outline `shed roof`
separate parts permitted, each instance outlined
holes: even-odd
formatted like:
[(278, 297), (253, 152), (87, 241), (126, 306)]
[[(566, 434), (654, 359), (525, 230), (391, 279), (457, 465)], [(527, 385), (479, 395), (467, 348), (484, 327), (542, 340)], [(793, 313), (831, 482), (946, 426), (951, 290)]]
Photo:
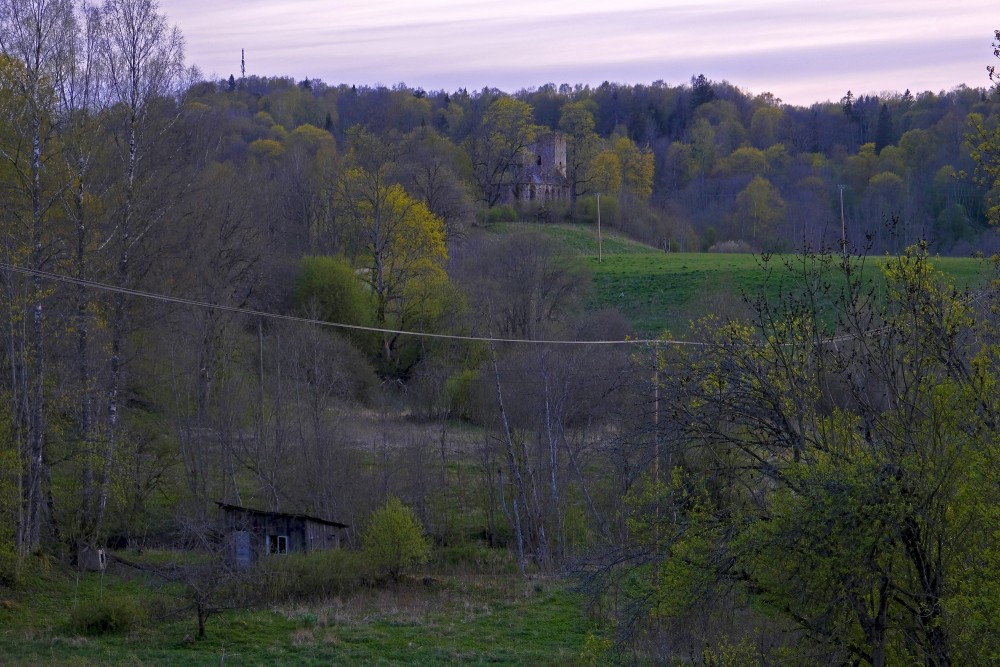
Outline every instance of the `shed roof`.
[(349, 525), (300, 513), (288, 513), (284, 512), (268, 511), (245, 507), (222, 502), (216, 500), (216, 504), (223, 510), (263, 516), (290, 518), (307, 520), (322, 524), (339, 528), (348, 528)]

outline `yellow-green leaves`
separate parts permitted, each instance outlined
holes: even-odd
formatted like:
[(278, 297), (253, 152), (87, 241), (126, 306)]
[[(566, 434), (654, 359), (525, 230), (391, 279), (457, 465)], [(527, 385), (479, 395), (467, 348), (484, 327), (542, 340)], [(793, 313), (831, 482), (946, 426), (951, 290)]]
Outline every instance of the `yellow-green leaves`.
[(423, 529), (418, 518), (411, 508), (405, 505), (397, 497), (391, 497), (384, 506), (374, 512), (361, 538), (363, 552), (371, 565), (398, 581), (403, 574), (415, 566), (426, 562), (430, 553), (430, 544), (423, 534)]
[(976, 163), (975, 179), (988, 190), (987, 201), (989, 205), (988, 216), (991, 223), (1000, 225), (1000, 126), (995, 115), (986, 120), (977, 112), (969, 115), (970, 130), (966, 136), (966, 140), (970, 145), (970, 155)]
[(594, 192), (611, 195), (615, 194), (620, 190), (622, 182), (622, 168), (620, 160), (615, 152), (607, 149), (596, 154), (592, 159), (589, 166), (589, 172), (591, 176), (591, 185)]
[(390, 233), (389, 250), (386, 260), (386, 288), (389, 295), (388, 308), (404, 326), (416, 323), (431, 324), (444, 310), (444, 299), (450, 291), (450, 285), (445, 269), (447, 258), (443, 222), (431, 213), (423, 203), (413, 199), (399, 186), (391, 186), (387, 195), (386, 204), (391, 216), (400, 220)]
[(772, 236), (780, 221), (784, 219), (786, 208), (786, 204), (775, 187), (765, 178), (758, 175), (753, 178), (744, 190), (740, 192), (736, 199), (736, 216), (739, 221), (742, 239), (756, 243), (758, 239)]
[(535, 140), (537, 129), (533, 122), (533, 112), (531, 106), (524, 102), (505, 95), (494, 100), (484, 115), (479, 127), (470, 139), (470, 151), (475, 179), (484, 202), (491, 207), (500, 202), (510, 186), (522, 159), (522, 152)]
[(621, 166), (624, 187), (640, 200), (646, 200), (651, 196), (654, 171), (654, 161), (652, 153), (648, 148), (640, 149), (627, 137), (621, 137), (615, 143), (613, 147)]

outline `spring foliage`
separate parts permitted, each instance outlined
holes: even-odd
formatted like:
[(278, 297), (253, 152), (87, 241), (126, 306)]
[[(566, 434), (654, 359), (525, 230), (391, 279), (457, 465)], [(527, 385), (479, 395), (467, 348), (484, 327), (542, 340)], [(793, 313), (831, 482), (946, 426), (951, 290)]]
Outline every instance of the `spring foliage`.
[(421, 523), (411, 508), (405, 505), (397, 497), (391, 497), (384, 506), (373, 513), (369, 524), (362, 536), (362, 550), (371, 566), (398, 582), (402, 575), (415, 566), (426, 562), (430, 552), (430, 544), (424, 535)]
[[(884, 293), (880, 297), (850, 259), (843, 262), (848, 288), (836, 296), (822, 280), (804, 281), (815, 286), (778, 304), (756, 303), (756, 326), (705, 324), (705, 345), (669, 358), (659, 375), (669, 418), (663, 428), (672, 461), (669, 483), (650, 478), (630, 492), (631, 530), (638, 560), (634, 570), (645, 583), (634, 589), (649, 618), (695, 626), (709, 644), (753, 638), (722, 634), (705, 618), (728, 609), (764, 611), (775, 631), (793, 637), (794, 662), (823, 657), (832, 664), (988, 664), (1000, 657), (995, 607), (999, 588), (997, 531), (1000, 479), (996, 468), (1000, 339), (994, 311), (956, 293), (933, 267), (923, 245), (883, 265)], [(811, 305), (825, 298), (838, 298), (843, 335), (831, 342)], [(826, 255), (804, 276), (816, 278), (836, 263)]]

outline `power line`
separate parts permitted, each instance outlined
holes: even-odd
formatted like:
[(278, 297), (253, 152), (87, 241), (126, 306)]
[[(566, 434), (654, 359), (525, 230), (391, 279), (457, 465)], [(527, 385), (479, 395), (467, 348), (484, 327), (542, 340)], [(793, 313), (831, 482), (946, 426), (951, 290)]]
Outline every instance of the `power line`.
[(555, 345), (607, 346), (614, 345), (671, 345), (706, 346), (707, 343), (695, 341), (648, 339), (600, 340), (593, 341), (587, 340), (519, 339), (472, 336), (400, 330), (333, 322), (219, 304), (116, 286), (108, 284), (0, 262), (0, 269), (59, 282), (67, 283), (104, 291), (118, 293), (150, 300), (247, 315), (269, 319), (350, 330), (435, 339), (474, 342)]
[[(311, 325), (366, 332), (418, 337), (431, 339), (473, 342), (577, 346), (642, 345), (708, 347), (713, 344), (699, 341), (664, 339), (636, 339), (614, 340), (514, 339), (398, 330), (340, 323), (211, 303), (197, 300), (115, 286), (104, 283), (28, 268), (0, 262), (0, 269), (60, 282), (157, 301), (176, 304)], [(817, 341), (820, 345), (836, 344), (881, 333), (888, 327), (881, 327), (859, 334), (845, 334), (824, 338)], [(977, 302), (986, 295), (986, 290), (981, 290), (967, 296), (963, 301), (969, 304)]]

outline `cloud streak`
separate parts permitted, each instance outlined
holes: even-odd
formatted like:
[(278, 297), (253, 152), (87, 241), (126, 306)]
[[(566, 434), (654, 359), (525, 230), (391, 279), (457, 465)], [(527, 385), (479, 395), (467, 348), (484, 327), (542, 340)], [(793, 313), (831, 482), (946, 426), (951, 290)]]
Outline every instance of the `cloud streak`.
[(678, 86), (700, 72), (714, 80), (725, 80), (753, 92), (770, 92), (796, 105), (840, 98), (849, 87), (857, 93), (893, 90), (947, 90), (959, 85), (986, 86), (985, 66), (990, 63), (992, 29), (982, 27), (982, 6), (969, 0), (845, 1), (835, 3), (810, 0), (718, 0), (707, 2), (624, 0), (614, 3), (580, 0), (571, 4), (556, 1), (432, 0), (419, 3), (301, 0), (281, 3), (225, 0), (208, 5), (190, 0), (161, 0), (161, 7), (187, 36), (189, 60), (209, 75), (224, 77), (239, 70), (239, 49), (246, 48), (248, 72), (263, 75), (312, 76), (330, 83), (393, 84), (400, 82), (431, 89), (495, 87), (511, 91), (552, 82), (597, 85), (603, 80), (646, 84), (659, 79)]

